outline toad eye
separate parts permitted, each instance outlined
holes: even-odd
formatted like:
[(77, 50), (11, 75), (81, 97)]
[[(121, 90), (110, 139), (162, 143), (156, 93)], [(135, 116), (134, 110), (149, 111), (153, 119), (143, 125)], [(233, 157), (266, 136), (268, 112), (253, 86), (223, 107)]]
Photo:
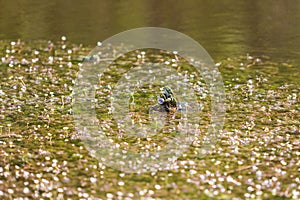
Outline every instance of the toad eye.
[(158, 97), (158, 103), (162, 105), (164, 102), (165, 101), (164, 98)]

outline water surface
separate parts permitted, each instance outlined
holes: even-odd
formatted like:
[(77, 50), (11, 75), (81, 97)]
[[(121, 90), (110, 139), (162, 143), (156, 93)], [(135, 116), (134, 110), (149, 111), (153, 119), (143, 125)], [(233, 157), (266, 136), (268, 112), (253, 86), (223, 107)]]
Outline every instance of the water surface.
[(97, 41), (105, 39), (115, 34), (132, 28), (148, 26), (155, 26), (173, 29), (184, 33), (192, 37), (205, 47), (215, 60), (249, 53), (257, 55), (267, 55), (273, 59), (286, 62), (292, 60), (299, 61), (300, 49), (300, 2), (295, 0), (286, 1), (280, 0), (275, 2), (270, 0), (260, 1), (242, 1), (228, 0), (215, 2), (202, 0), (174, 1), (166, 1), (150, 0), (142, 1), (134, 0), (113, 2), (101, 0), (93, 0), (88, 2), (80, 0), (73, 0), (61, 1), (57, 0), (49, 1), (10, 1), (0, 0), (0, 39), (17, 39), (34, 40), (39, 39), (50, 40), (57, 40), (64, 34), (73, 42), (94, 45)]

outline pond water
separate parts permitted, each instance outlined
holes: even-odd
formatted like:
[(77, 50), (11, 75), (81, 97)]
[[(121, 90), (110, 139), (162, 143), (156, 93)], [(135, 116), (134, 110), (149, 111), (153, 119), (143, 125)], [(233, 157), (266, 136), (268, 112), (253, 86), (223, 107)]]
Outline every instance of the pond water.
[(185, 33), (199, 42), (212, 56), (215, 60), (227, 57), (243, 55), (247, 53), (258, 55), (264, 55), (269, 56), (273, 59), (283, 61), (295, 60), (299, 61), (300, 53), (300, 2), (296, 0), (285, 1), (281, 0), (274, 2), (270, 0), (260, 1), (243, 1), (227, 0), (218, 2), (190, 0), (180, 2), (151, 0), (142, 1), (134, 0), (113, 2), (101, 0), (94, 0), (87, 2), (80, 0), (72, 0), (62, 1), (58, 0), (38, 2), (32, 1), (10, 1), (0, 0), (0, 39), (14, 39), (21, 38), (27, 40), (48, 39), (57, 40), (64, 34), (73, 42), (93, 45), (100, 41), (120, 32), (136, 27), (153, 26), (169, 28)]

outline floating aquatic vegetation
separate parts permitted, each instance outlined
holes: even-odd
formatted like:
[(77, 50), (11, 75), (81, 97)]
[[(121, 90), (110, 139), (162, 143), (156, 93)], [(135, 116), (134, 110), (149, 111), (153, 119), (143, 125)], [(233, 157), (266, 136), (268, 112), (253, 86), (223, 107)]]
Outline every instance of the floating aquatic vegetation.
[[(201, 123), (196, 128), (199, 132), (188, 150), (176, 161), (170, 160), (169, 171), (153, 171), (141, 174), (128, 174), (106, 166), (106, 160), (94, 160), (77, 137), (72, 118), (72, 94), (76, 76), (91, 47), (71, 44), (64, 35), (59, 41), (38, 41), (30, 43), (22, 41), (0, 41), (0, 199), (28, 199), (38, 198), (53, 199), (89, 199), (106, 198), (110, 199), (167, 198), (172, 194), (182, 199), (220, 198), (229, 199), (300, 198), (300, 180), (298, 176), (300, 168), (300, 136), (299, 129), (300, 95), (298, 66), (282, 63), (274, 63), (266, 57), (256, 58), (249, 55), (221, 60), (217, 64), (222, 74), (225, 83), (227, 112), (225, 126), (216, 143), (206, 156), (198, 156), (210, 117), (210, 93), (200, 75), (174, 52), (163, 52), (147, 49), (132, 52), (116, 60), (99, 79), (96, 94), (97, 103), (96, 110), (100, 128), (104, 130), (117, 148), (127, 151), (156, 151), (164, 147), (168, 141), (176, 136), (176, 131), (167, 126), (158, 134), (147, 137), (127, 137), (121, 125), (111, 120), (113, 109), (111, 103), (114, 97), (111, 93), (122, 75), (126, 80), (132, 80), (132, 74), (128, 73), (128, 69), (136, 67), (143, 63), (156, 62), (164, 65), (176, 71), (168, 76), (163, 84), (167, 84), (178, 77), (191, 83), (184, 91), (194, 91), (197, 100), (201, 103)], [(161, 86), (157, 84), (143, 86), (141, 82), (135, 82), (139, 89), (129, 95), (129, 109), (133, 123), (146, 124), (149, 116), (148, 107), (157, 104), (157, 93)], [(179, 124), (177, 115), (169, 123)], [(149, 74), (154, 72), (148, 69)]]

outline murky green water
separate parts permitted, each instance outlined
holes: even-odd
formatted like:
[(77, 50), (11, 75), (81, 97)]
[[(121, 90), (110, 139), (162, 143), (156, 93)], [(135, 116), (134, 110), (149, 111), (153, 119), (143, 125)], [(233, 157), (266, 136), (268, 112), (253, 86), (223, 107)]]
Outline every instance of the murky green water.
[(33, 1), (9, 1), (1, 0), (0, 5), (0, 39), (15, 39), (19, 38), (30, 40), (42, 39), (47, 40), (57, 40), (62, 35), (66, 35), (73, 43), (94, 44), (113, 35), (131, 28), (150, 26), (155, 26), (169, 28), (182, 32), (192, 37), (205, 47), (214, 59), (243, 55), (247, 53), (269, 56), (273, 59), (284, 61), (291, 59), (298, 59), (300, 54), (300, 3), (296, 0), (285, 1), (281, 0), (274, 2), (270, 0), (258, 1), (244, 1), (227, 0), (220, 2), (201, 1), (190, 0), (182, 2), (162, 1), (145, 1), (141, 2), (136, 0), (112, 2), (108, 1), (94, 1), (85, 2), (80, 0), (66, 1), (43, 1), (38, 3)]
[[(33, 199), (98, 199), (212, 199), (300, 199), (300, 181), (298, 175), (300, 171), (300, 116), (299, 33), (299, 1), (256, 2), (240, 1), (222, 1), (217, 4), (206, 1), (187, 1), (183, 3), (152, 1), (130, 1), (114, 3), (110, 2), (92, 1), (88, 3), (81, 1), (55, 1), (40, 3), (32, 1), (0, 1), (0, 177), (0, 199), (24, 198)], [(140, 26), (161, 26), (181, 31), (191, 36), (201, 43), (213, 57), (222, 75), (226, 92), (226, 119), (223, 131), (205, 157), (199, 154), (210, 119), (210, 95), (201, 82), (201, 77), (183, 60), (174, 60), (174, 55), (145, 50), (143, 62), (172, 63), (165, 67), (175, 70), (174, 74), (183, 77), (191, 82), (191, 87), (200, 91), (196, 96), (203, 106), (197, 135), (186, 152), (175, 161), (168, 170), (156, 171), (140, 174), (129, 174), (105, 165), (106, 161), (91, 157), (75, 129), (73, 118), (72, 101), (72, 92), (78, 71), (82, 66), (82, 58), (88, 54), (96, 42), (121, 31)], [(118, 127), (110, 112), (111, 102), (111, 93), (122, 75), (128, 70), (141, 64), (141, 51), (135, 51), (115, 61), (105, 73), (105, 77), (99, 80), (99, 89), (96, 96), (99, 102), (96, 107), (96, 111), (100, 128), (105, 130), (106, 136), (121, 148), (137, 152), (156, 151), (175, 138), (179, 132), (169, 125), (179, 125), (180, 113), (169, 119), (168, 123), (158, 134), (145, 137), (129, 136)], [(144, 124), (149, 123), (147, 109), (156, 103), (160, 85), (148, 85), (133, 93), (130, 100), (136, 99), (129, 109), (133, 124)], [(62, 35), (67, 35), (67, 42), (60, 39)]]

